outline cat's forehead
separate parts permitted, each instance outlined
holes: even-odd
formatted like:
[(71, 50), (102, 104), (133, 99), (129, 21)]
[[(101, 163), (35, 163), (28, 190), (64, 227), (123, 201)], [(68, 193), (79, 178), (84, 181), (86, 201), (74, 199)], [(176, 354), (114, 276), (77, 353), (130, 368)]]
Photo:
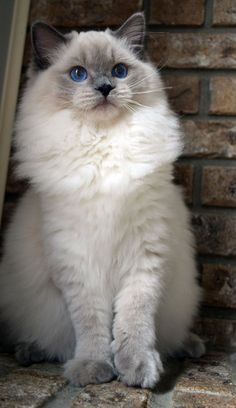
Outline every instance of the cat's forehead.
[(126, 59), (130, 57), (130, 54), (122, 42), (116, 40), (112, 35), (107, 32), (102, 32), (88, 31), (90, 32), (73, 33), (72, 37), (68, 51), (68, 57), (81, 64), (88, 65), (104, 66), (114, 62), (121, 58)]

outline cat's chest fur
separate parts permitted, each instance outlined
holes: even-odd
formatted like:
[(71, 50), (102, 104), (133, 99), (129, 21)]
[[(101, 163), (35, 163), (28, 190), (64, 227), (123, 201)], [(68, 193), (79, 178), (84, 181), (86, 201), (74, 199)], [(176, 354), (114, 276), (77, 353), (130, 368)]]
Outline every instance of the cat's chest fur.
[[(124, 120), (106, 128), (85, 124), (77, 120), (67, 110), (55, 113), (49, 117), (47, 112), (42, 124), (36, 128), (34, 124), (34, 133), (25, 130), (30, 129), (37, 120), (33, 117), (26, 120), (31, 122), (25, 124), (18, 134), (19, 143), (23, 142), (16, 158), (20, 161), (18, 168), (19, 175), (24, 177), (30, 175), (39, 190), (65, 194), (76, 193), (92, 198), (95, 192), (108, 193), (115, 193), (119, 190), (130, 189), (130, 183), (140, 179), (152, 171), (164, 161), (166, 156), (172, 154), (177, 145), (174, 137), (170, 148), (168, 143), (163, 144), (163, 139), (168, 138), (170, 131), (163, 116), (151, 109), (147, 112), (137, 113), (130, 121)], [(163, 130), (158, 137), (156, 133), (159, 128)]]
[[(115, 265), (119, 264), (118, 270), (130, 268), (130, 264), (136, 253), (143, 231), (146, 220), (152, 218), (150, 211), (157, 214), (158, 210), (155, 203), (155, 211), (153, 207), (153, 201), (163, 203), (166, 189), (162, 187), (169, 181), (171, 170), (168, 160), (176, 153), (177, 138), (173, 137), (170, 143), (163, 143), (173, 134), (170, 125), (175, 126), (175, 121), (167, 123), (159, 108), (158, 113), (154, 108), (133, 115), (132, 120), (124, 120), (110, 126), (100, 126), (100, 128), (80, 122), (67, 110), (50, 115), (48, 111), (40, 126), (34, 128), (34, 133), (25, 130), (32, 128), (31, 123), (24, 123), (24, 127), (19, 128), (18, 138), (21, 148), (18, 153), (19, 162), (18, 173), (23, 176), (30, 175), (41, 200), (42, 225), (46, 255), (55, 270), (69, 268), (79, 271), (97, 271), (97, 276), (102, 273), (105, 277), (112, 270), (115, 274)], [(33, 116), (26, 120), (35, 123)]]
[(76, 193), (66, 198), (47, 200), (43, 214), (43, 221), (44, 235), (46, 239), (44, 243), (48, 258), (54, 270), (57, 271), (58, 267), (72, 270), (77, 278), (91, 280), (91, 285), (105, 284), (113, 274), (112, 281), (114, 285), (114, 276), (118, 270), (118, 262), (124, 263), (124, 258), (122, 252), (126, 241), (129, 240), (132, 228), (128, 225), (130, 221), (130, 211), (125, 208), (123, 199), (116, 197), (97, 195), (91, 200), (81, 200), (76, 201)]

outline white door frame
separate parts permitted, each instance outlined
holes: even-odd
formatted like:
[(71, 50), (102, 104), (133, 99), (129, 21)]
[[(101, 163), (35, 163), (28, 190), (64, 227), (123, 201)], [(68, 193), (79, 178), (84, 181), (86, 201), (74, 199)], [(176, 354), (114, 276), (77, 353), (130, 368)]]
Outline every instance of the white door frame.
[[(1, 220), (2, 212), (8, 167), (9, 157), (12, 135), (16, 105), (21, 71), (25, 40), (30, 2), (30, 0), (14, 0), (11, 4), (6, 0), (0, 0), (3, 1), (1, 7), (10, 6), (13, 8), (11, 17), (9, 34), (9, 39), (4, 38), (4, 40), (8, 40), (8, 47), (5, 64), (2, 91), (0, 95), (0, 222)], [(1, 25), (1, 14), (0, 16), (0, 27)]]

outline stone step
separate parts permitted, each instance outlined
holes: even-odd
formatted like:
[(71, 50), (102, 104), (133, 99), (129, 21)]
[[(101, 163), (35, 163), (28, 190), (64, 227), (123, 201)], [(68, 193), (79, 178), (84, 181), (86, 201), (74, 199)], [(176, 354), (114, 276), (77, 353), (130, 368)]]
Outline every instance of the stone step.
[(197, 360), (168, 361), (165, 366), (165, 373), (156, 389), (152, 391), (125, 386), (116, 380), (108, 384), (94, 385), (89, 385), (83, 388), (70, 386), (62, 375), (62, 367), (57, 364), (35, 364), (28, 368), (19, 367), (12, 356), (5, 354), (0, 354), (0, 408), (113, 408), (165, 408), (169, 407), (178, 408), (236, 408), (236, 356), (213, 352)]

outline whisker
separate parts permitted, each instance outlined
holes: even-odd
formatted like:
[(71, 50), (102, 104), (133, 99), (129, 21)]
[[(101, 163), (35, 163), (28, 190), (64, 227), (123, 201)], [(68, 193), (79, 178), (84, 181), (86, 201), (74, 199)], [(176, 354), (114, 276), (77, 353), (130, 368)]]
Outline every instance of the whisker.
[(174, 87), (164, 87), (156, 89), (152, 90), (144, 91), (133, 92), (133, 95), (146, 94), (151, 93), (160, 92), (167, 89), (171, 89)]
[(127, 99), (125, 101), (130, 104), (132, 105), (130, 106), (135, 105), (140, 107), (149, 108), (151, 107), (146, 105), (145, 105), (133, 100)]
[(130, 84), (130, 88), (132, 88), (137, 85), (138, 85), (147, 79), (151, 77), (156, 75), (156, 73), (150, 73), (152, 74), (148, 75), (140, 80)]
[(127, 106), (132, 113), (135, 113), (136, 112), (134, 108), (128, 103), (127, 102), (125, 106)]
[(132, 111), (128, 105), (124, 105), (124, 108), (128, 110), (129, 112), (133, 112)]
[[(74, 90), (66, 89), (63, 87), (59, 85), (57, 88), (57, 89), (59, 92), (60, 95), (61, 93), (68, 96), (73, 96), (75, 94)], [(90, 98), (94, 97), (94, 94), (90, 92), (83, 93), (82, 97), (92, 97)], [(61, 91), (63, 92), (60, 92)]]
[(140, 103), (136, 101), (129, 101), (129, 103), (142, 107), (146, 108), (150, 108), (151, 107)]

